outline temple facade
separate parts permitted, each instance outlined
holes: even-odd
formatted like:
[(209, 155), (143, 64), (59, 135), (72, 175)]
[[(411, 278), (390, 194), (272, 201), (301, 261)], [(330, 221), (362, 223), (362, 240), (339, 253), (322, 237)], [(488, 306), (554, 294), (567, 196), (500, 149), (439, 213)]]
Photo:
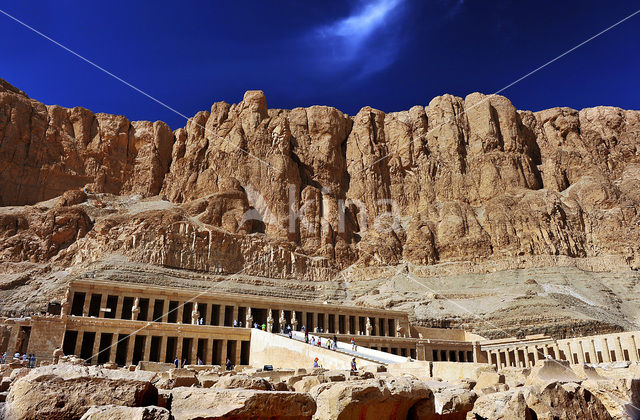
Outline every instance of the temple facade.
[(513, 338), (490, 340), (460, 329), (430, 328), (411, 325), (407, 313), (392, 310), (328, 304), (321, 302), (277, 298), (266, 296), (215, 292), (195, 289), (157, 286), (89, 279), (81, 279), (70, 282), (62, 303), (45, 314), (22, 318), (0, 318), (0, 352), (35, 354), (38, 360), (51, 360), (54, 349), (59, 346), (66, 355), (73, 354), (92, 364), (111, 362), (127, 366), (142, 361), (170, 363), (177, 359), (194, 365), (199, 360), (205, 364), (223, 365), (228, 358), (235, 365), (247, 365), (250, 359), (252, 330), (258, 328), (273, 333), (282, 333), (289, 327), (297, 331), (305, 329), (316, 336), (348, 343), (353, 339), (358, 346), (416, 360), (439, 362), (462, 362), (491, 363), (498, 367), (513, 366), (527, 367), (546, 357), (569, 361), (573, 364), (639, 360), (638, 339), (640, 332), (630, 332), (557, 340), (545, 335), (534, 335), (519, 339)]

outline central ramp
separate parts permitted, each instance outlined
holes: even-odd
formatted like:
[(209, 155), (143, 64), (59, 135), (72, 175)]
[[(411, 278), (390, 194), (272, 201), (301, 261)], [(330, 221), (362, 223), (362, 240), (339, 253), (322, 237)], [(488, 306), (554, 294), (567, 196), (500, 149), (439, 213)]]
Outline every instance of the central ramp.
[[(326, 340), (324, 347), (313, 346), (304, 342), (304, 335), (300, 332), (294, 332), (294, 337), (290, 339), (286, 336), (267, 332), (257, 329), (251, 329), (250, 359), (249, 364), (255, 367), (260, 367), (264, 365), (271, 365), (275, 368), (289, 369), (304, 368), (308, 369), (313, 367), (313, 361), (317, 357), (320, 366), (327, 369), (350, 369), (351, 359), (355, 357), (358, 368), (365, 366), (372, 366), (385, 365), (389, 363), (397, 363), (406, 362), (407, 358), (366, 348), (361, 348), (355, 352), (351, 351), (349, 343), (338, 343), (338, 350), (331, 350), (326, 348)], [(310, 337), (318, 337), (310, 334)]]

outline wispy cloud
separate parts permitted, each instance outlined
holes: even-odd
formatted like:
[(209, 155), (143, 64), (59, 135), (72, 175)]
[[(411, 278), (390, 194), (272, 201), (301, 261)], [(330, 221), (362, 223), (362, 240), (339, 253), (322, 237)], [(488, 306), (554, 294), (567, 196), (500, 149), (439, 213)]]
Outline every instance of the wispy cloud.
[(399, 22), (406, 9), (405, 0), (360, 0), (351, 11), (349, 15), (324, 26), (314, 29), (312, 39), (320, 44), (319, 52), (322, 56), (322, 60), (329, 70), (354, 70), (361, 76), (371, 74), (384, 69), (394, 62), (401, 45), (401, 32)]

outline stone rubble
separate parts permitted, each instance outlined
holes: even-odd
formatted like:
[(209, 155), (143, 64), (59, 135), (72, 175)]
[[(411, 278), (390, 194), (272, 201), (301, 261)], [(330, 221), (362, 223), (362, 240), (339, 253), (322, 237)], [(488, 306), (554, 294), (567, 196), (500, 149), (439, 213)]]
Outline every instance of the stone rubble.
[[(266, 372), (249, 367), (234, 375), (219, 376), (223, 372), (219, 367), (203, 369), (190, 368), (155, 371), (157, 367), (149, 366), (150, 370), (131, 370), (123, 368), (112, 369), (101, 366), (83, 366), (66, 362), (32, 369), (24, 376), (17, 375), (11, 380), (1, 379), (8, 392), (6, 403), (0, 402), (0, 417), (8, 420), (49, 418), (94, 420), (111, 419), (165, 420), (172, 419), (315, 419), (470, 419), (504, 420), (519, 419), (614, 419), (618, 420), (636, 418), (640, 401), (640, 379), (636, 374), (640, 365), (634, 364), (609, 369), (612, 375), (580, 379), (573, 371), (593, 370), (591, 366), (571, 366), (551, 360), (542, 360), (531, 369), (521, 369), (527, 384), (506, 385), (504, 376), (515, 376), (513, 367), (507, 375), (482, 371), (478, 377), (447, 381), (420, 379), (408, 373), (395, 375), (385, 372), (361, 374), (345, 371), (309, 370), (277, 370)], [(173, 386), (167, 389), (156, 389), (164, 374), (176, 377), (196, 377), (196, 382), (188, 386)], [(212, 386), (203, 386), (204, 378), (215, 376), (219, 380)], [(22, 368), (11, 369), (1, 364), (2, 372), (11, 375)], [(285, 384), (286, 379), (293, 382), (293, 388)], [(491, 389), (500, 384), (504, 389)], [(481, 386), (481, 393), (473, 389)]]

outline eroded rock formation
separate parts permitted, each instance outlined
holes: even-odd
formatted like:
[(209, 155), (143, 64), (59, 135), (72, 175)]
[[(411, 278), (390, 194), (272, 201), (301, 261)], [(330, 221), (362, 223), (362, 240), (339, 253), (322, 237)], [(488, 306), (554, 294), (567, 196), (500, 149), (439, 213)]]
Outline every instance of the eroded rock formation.
[(0, 247), (3, 261), (15, 264), (1, 271), (14, 273), (20, 263), (79, 265), (99, 261), (112, 254), (125, 255), (130, 261), (224, 275), (233, 273), (314, 282), (349, 278), (348, 268), (407, 266), (409, 273), (442, 262), (492, 262), (546, 256), (586, 259), (608, 257), (630, 268), (639, 268), (640, 112), (608, 107), (583, 109), (555, 108), (538, 112), (518, 111), (507, 98), (473, 93), (464, 98), (444, 95), (406, 111), (387, 113), (364, 106), (354, 117), (323, 105), (289, 110), (269, 109), (262, 91), (248, 91), (239, 104), (216, 103), (173, 132), (164, 122), (130, 121), (122, 116), (93, 113), (87, 109), (44, 105), (3, 81), (0, 85), (0, 207)]

